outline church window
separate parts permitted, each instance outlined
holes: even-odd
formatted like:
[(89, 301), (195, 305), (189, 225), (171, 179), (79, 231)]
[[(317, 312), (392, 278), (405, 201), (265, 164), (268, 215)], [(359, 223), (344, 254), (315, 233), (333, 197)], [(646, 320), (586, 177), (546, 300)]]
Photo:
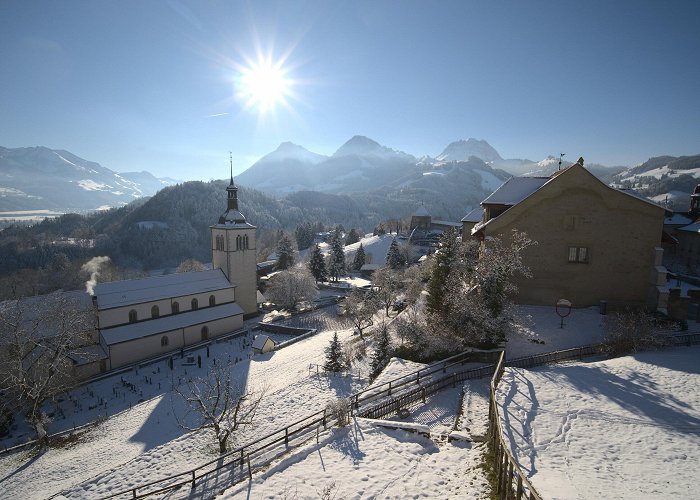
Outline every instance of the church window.
[(215, 306), (216, 304), (216, 300), (214, 295), (213, 294), (209, 296), (209, 306)]
[(163, 336), (161, 339), (161, 346), (164, 347), (168, 346), (169, 342), (169, 340), (167, 336)]
[(129, 311), (129, 323), (133, 323), (137, 322), (138, 319), (136, 310), (133, 309)]
[(209, 331), (207, 326), (203, 326), (201, 330), (201, 340), (203, 341), (208, 340), (209, 335)]
[(159, 308), (157, 305), (153, 305), (151, 309), (151, 315), (153, 319), (158, 318), (159, 316)]
[(569, 247), (568, 256), (568, 262), (573, 263), (587, 263), (589, 260), (589, 253), (587, 247)]
[(193, 310), (197, 310), (198, 308), (198, 300), (195, 298), (193, 298), (191, 302), (191, 309)]
[(179, 303), (176, 301), (172, 303), (172, 314), (178, 314), (179, 312)]
[(242, 248), (242, 239), (240, 235), (239, 235), (237, 236), (236, 237), (236, 250), (241, 250)]
[(248, 249), (249, 247), (248, 239), (248, 235), (246, 233), (243, 238), (244, 243), (243, 245), (244, 249)]
[(225, 244), (225, 240), (223, 235), (217, 235), (216, 238), (216, 249), (218, 250), (222, 250), (222, 252), (225, 248), (224, 249)]

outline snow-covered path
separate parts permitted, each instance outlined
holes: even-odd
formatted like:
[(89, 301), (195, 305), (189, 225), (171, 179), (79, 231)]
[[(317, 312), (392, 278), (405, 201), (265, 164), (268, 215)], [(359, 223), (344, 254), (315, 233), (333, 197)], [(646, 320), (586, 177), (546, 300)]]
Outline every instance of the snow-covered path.
[(697, 498), (698, 465), (700, 461), (700, 346), (677, 348), (602, 361), (551, 366), (530, 370), (507, 368), (497, 391), (504, 427), (515, 457), (544, 498)]

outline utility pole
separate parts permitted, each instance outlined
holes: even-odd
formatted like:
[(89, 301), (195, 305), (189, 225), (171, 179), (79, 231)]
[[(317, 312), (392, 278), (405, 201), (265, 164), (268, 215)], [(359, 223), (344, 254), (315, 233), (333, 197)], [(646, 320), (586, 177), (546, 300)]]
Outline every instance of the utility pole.
[(558, 163), (559, 167), (558, 170), (561, 170), (562, 160), (563, 156), (565, 156), (565, 153), (560, 153), (559, 164)]

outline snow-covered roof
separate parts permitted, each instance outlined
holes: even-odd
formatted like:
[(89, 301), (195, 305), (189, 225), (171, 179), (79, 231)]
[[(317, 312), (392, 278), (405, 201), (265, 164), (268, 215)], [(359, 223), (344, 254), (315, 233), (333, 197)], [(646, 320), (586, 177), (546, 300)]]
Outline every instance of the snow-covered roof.
[(241, 307), (236, 302), (219, 305), (162, 317), (112, 328), (101, 329), (101, 335), (107, 345), (112, 345), (166, 332), (178, 330), (187, 327), (238, 315), (243, 314)]
[(67, 353), (67, 356), (78, 366), (109, 358), (100, 344), (96, 344), (78, 348), (76, 351)]
[[(267, 342), (272, 340), (266, 335), (264, 334), (258, 334), (255, 338), (252, 344), (252, 348), (255, 349), (262, 350)], [(272, 341), (273, 343), (274, 345), (274, 341)]]
[(461, 219), (461, 222), (478, 222), (482, 221), (483, 217), (483, 208), (477, 207), (473, 209), (466, 215)]
[(446, 221), (442, 220), (436, 220), (434, 219), (430, 222), (433, 224), (449, 226), (456, 227), (461, 227), (461, 222)]
[(234, 228), (235, 229), (255, 229), (256, 227), (247, 222), (230, 222), (228, 221), (224, 223), (218, 223), (209, 227), (211, 228), (230, 229)]
[(424, 205), (420, 205), (416, 211), (414, 215), (415, 216), (428, 216), (430, 215)]
[(696, 233), (700, 232), (700, 222), (698, 222), (682, 227), (678, 228), (679, 231), (689, 232)]
[(692, 222), (693, 217), (686, 213), (673, 213), (672, 215), (664, 219), (664, 225), (686, 225)]
[(99, 283), (95, 286), (94, 291), (97, 298), (98, 309), (101, 310), (163, 299), (213, 291), (228, 288), (234, 286), (227, 279), (220, 269), (206, 271), (179, 273), (162, 276), (111, 282)]
[(515, 205), (526, 198), (551, 179), (548, 177), (512, 177), (505, 182), (482, 202), (482, 204)]

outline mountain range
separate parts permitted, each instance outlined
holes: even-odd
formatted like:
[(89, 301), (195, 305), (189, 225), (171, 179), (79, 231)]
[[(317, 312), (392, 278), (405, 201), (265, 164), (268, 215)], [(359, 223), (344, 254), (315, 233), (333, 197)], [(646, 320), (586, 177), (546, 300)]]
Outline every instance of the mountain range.
[(140, 197), (152, 195), (160, 189), (179, 182), (169, 178), (158, 178), (145, 171), (139, 172), (117, 173), (94, 162), (83, 159), (65, 150), (55, 150), (44, 147), (10, 148), (0, 147), (0, 211), (51, 210), (62, 212), (83, 212), (87, 210), (124, 205)]

